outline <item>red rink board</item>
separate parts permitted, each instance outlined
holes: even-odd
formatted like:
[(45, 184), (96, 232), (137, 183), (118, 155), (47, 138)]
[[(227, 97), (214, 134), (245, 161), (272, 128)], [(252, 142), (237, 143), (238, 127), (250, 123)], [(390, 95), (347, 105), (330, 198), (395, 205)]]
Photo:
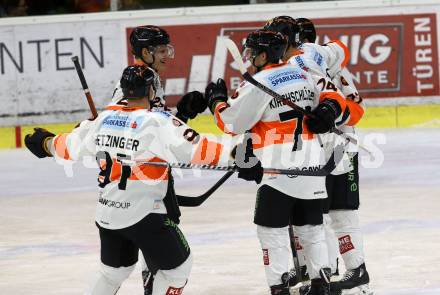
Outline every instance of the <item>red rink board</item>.
[[(415, 14), (411, 15), (395, 15), (364, 17), (336, 18), (315, 19), (319, 43), (324, 43), (330, 40), (339, 39), (349, 47), (351, 56), (348, 67), (354, 75), (361, 93), (367, 99), (417, 96), (421, 97), (439, 95), (438, 50), (435, 14)], [(237, 44), (241, 44), (249, 32), (261, 27), (265, 22), (240, 22), (238, 23), (225, 23), (164, 26), (169, 33), (176, 51), (175, 59), (171, 61), (167, 73), (163, 76), (165, 88), (173, 88), (172, 94), (167, 96), (167, 100), (173, 103), (183, 94), (194, 89), (202, 90), (207, 83), (220, 77), (225, 79), (231, 92), (237, 87), (241, 79), (240, 74), (232, 63), (232, 58), (217, 42), (217, 36), (230, 36)], [(132, 28), (127, 28), (128, 63), (132, 63), (133, 59), (130, 53), (128, 37)], [(179, 87), (172, 87), (176, 80)]]

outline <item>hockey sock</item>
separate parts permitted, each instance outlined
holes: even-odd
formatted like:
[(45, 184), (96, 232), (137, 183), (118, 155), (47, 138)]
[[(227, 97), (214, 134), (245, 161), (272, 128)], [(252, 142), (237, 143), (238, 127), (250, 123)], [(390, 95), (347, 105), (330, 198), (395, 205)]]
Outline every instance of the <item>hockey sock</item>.
[(323, 268), (328, 267), (329, 263), (328, 258), (328, 253), (327, 246), (325, 242), (325, 236), (324, 225), (307, 225), (303, 226), (296, 226), (295, 228), (299, 237), (300, 242), (304, 248), (306, 259), (308, 272), (311, 279), (320, 277), (319, 270)]
[(277, 228), (272, 228), (257, 225), (257, 233), (263, 252), (263, 261), (265, 269), (266, 277), (269, 286), (274, 286), (282, 284), (281, 278), (283, 273), (288, 272), (289, 268), (289, 259), (291, 256), (291, 252), (287, 227)]
[(332, 226), (339, 241), (339, 250), (345, 264), (346, 269), (354, 269), (358, 267), (364, 262), (363, 239), (359, 224), (358, 210), (335, 210), (330, 212), (330, 216), (332, 220)]
[(158, 270), (153, 283), (153, 295), (174, 295), (182, 294), (182, 290), (186, 284), (190, 274), (192, 266), (192, 255), (190, 255), (182, 264), (177, 267), (173, 269), (167, 270)]

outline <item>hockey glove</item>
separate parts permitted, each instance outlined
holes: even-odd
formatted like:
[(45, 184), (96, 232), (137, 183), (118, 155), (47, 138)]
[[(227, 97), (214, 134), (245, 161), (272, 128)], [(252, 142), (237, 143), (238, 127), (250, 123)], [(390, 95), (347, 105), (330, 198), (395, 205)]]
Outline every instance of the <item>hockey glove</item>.
[(181, 99), (177, 104), (177, 112), (176, 116), (180, 119), (185, 122), (189, 119), (193, 119), (200, 113), (204, 112), (207, 107), (207, 103), (202, 93), (198, 91), (193, 91), (184, 95)]
[(335, 125), (335, 119), (338, 118), (342, 111), (340, 106), (337, 101), (330, 99), (326, 99), (320, 103), (311, 113), (313, 117), (308, 116), (305, 122), (307, 127), (309, 131), (320, 134), (321, 133), (325, 133), (331, 130)]
[(249, 181), (255, 181), (258, 185), (262, 181), (263, 173), (263, 169), (260, 160), (254, 155), (252, 147), (252, 140), (250, 137), (243, 143), (238, 145), (234, 151), (233, 155), (235, 158), (235, 162), (237, 166), (238, 170), (238, 178), (240, 178)]
[(42, 128), (34, 128), (34, 133), (25, 135), (25, 145), (33, 154), (39, 158), (50, 157), (52, 157), (52, 155), (48, 149), (47, 145), (47, 141), (55, 136), (56, 135)]
[(214, 113), (214, 111), (215, 107), (218, 102), (226, 102), (228, 98), (227, 93), (227, 89), (225, 81), (223, 79), (219, 78), (216, 83), (213, 82), (209, 83), (205, 90), (205, 99), (208, 106), (212, 113)]

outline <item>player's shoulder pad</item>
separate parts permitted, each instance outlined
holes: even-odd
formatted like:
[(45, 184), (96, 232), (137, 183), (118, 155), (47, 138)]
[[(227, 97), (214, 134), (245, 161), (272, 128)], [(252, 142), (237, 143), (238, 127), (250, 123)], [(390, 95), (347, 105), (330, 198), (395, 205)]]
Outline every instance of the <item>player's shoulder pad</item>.
[(346, 66), (350, 57), (350, 52), (348, 47), (343, 42), (338, 39), (334, 40), (332, 40), (321, 46), (325, 46), (329, 47), (338, 52), (342, 55), (344, 56), (343, 62), (342, 62), (341, 66), (344, 67)]
[[(178, 118), (174, 116), (171, 112), (162, 110), (151, 110), (150, 113), (150, 117), (155, 119), (157, 121), (162, 123), (160, 124), (168, 124), (168, 123), (177, 121), (181, 122)], [(173, 124), (176, 125), (182, 125), (180, 124)], [(184, 124), (183, 121), (182, 124)]]
[(303, 50), (311, 48), (316, 49), (320, 47), (321, 46), (315, 43), (311, 43), (307, 42), (306, 43), (302, 43), (299, 47), (299, 49), (305, 49)]

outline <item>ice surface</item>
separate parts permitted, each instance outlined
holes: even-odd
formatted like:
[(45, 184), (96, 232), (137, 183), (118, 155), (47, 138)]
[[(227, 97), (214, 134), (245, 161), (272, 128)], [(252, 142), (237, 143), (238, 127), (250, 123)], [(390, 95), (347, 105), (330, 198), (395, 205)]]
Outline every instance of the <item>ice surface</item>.
[[(83, 167), (79, 164), (73, 165), (73, 177), (67, 177), (64, 168), (51, 159), (38, 160), (25, 150), (2, 150), (0, 157), (0, 294), (81, 294), (95, 274), (99, 266), (99, 241), (94, 222), (94, 213), (96, 198), (96, 170)], [(386, 145), (378, 145), (384, 154), (384, 163), (376, 169), (361, 167), (361, 221), (365, 237), (366, 261), (376, 295), (440, 295), (440, 129), (369, 130), (384, 134), (387, 141)], [(252, 219), (256, 187), (233, 177), (199, 208), (184, 208), (181, 227), (189, 241), (195, 258), (192, 274), (183, 294), (268, 294), (262, 263), (262, 259)], [(193, 177), (175, 180), (178, 194), (199, 195), (220, 178), (223, 172), (204, 173), (203, 179)], [(131, 276), (123, 285), (117, 294), (142, 294), (140, 270), (138, 266)]]

